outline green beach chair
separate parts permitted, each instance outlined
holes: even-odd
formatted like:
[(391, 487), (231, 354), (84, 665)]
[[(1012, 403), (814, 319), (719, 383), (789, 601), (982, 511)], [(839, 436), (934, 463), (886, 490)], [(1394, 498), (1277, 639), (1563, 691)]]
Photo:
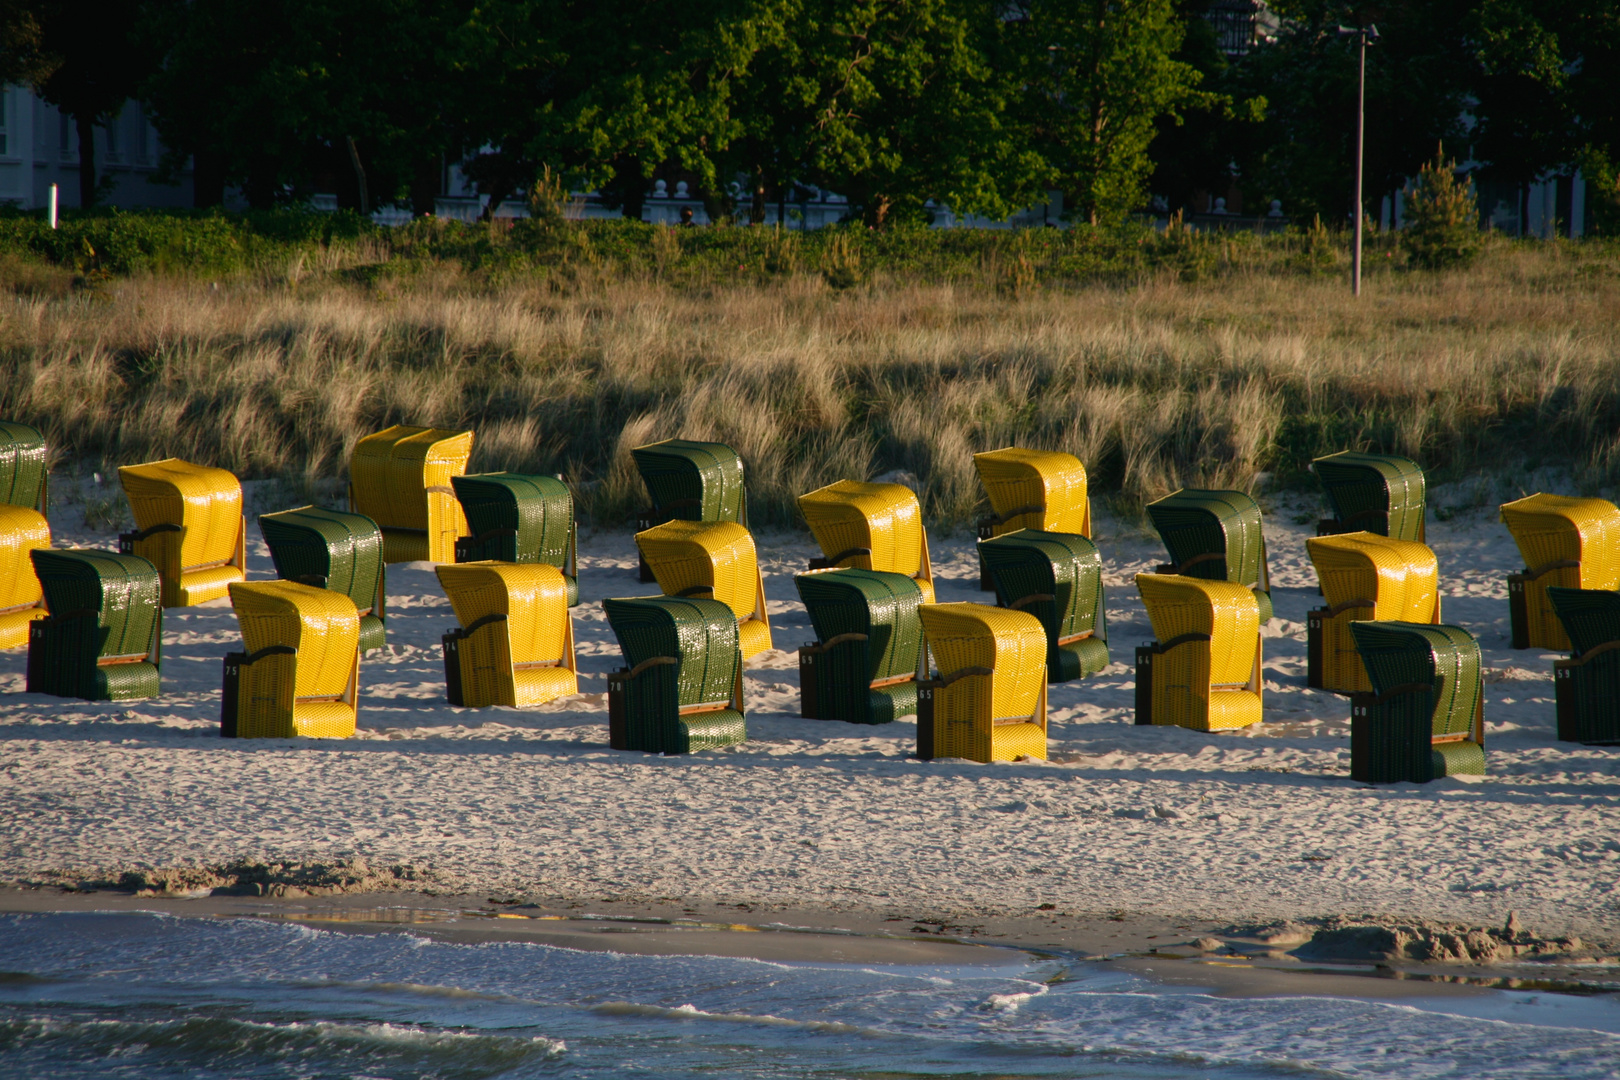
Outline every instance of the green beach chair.
[(1025, 529), (979, 542), (980, 559), (990, 574), (1001, 607), (1028, 611), (1039, 620), (1046, 632), (1048, 644), (1047, 669), (1049, 682), (1064, 682), (1096, 674), (1110, 663), (1100, 555), (1093, 542), (1081, 535)]
[(1374, 690), (1352, 695), (1351, 778), (1368, 783), (1425, 782), (1449, 775), (1485, 773), (1482, 672), (1480, 647), (1469, 632), (1454, 626), (1402, 622), (1356, 621), (1349, 625)]
[[(652, 506), (638, 513), (636, 531), (640, 533), (672, 519), (708, 522), (728, 521), (748, 525), (743, 465), (738, 454), (726, 444), (672, 439), (631, 449), (632, 456), (649, 493)], [(649, 566), (642, 560), (639, 579), (645, 583), (656, 580)]]
[(1556, 697), (1557, 734), (1558, 740), (1591, 744), (1620, 744), (1620, 591), (1548, 587), (1546, 594), (1574, 649), (1571, 658), (1553, 662)]
[(602, 605), (629, 667), (609, 673), (609, 714), (610, 744), (613, 748), (658, 753), (685, 753), (743, 743), (747, 737), (742, 691), (742, 661), (736, 616), (724, 602), (696, 598), (652, 597), (604, 600)]
[(1318, 522), (1318, 536), (1335, 535), (1363, 530), (1401, 540), (1425, 542), (1425, 514), (1426, 492), (1424, 472), (1416, 463), (1404, 457), (1344, 451), (1312, 461), (1311, 468), (1318, 476), (1335, 517)]
[(32, 509), (43, 515), (47, 514), (48, 498), (47, 448), (43, 435), (33, 427), (20, 423), (0, 421), (0, 503)]
[(144, 558), (109, 551), (35, 549), (29, 553), (51, 615), (30, 624), (26, 685), (27, 691), (92, 700), (123, 700), (152, 697), (160, 694), (161, 626), (160, 580), (158, 570)]
[(571, 608), (579, 603), (577, 572), (577, 533), (572, 496), (567, 484), (555, 477), (506, 473), (454, 476), (450, 480), (473, 535), (456, 540), (456, 561), (461, 563), (490, 560), (518, 563), (547, 563), (561, 570), (568, 585), (568, 603)]
[(917, 713), (916, 675), (923, 634), (918, 612), (924, 601), (919, 583), (905, 574), (845, 568), (813, 571), (796, 575), (794, 581), (819, 640), (799, 648), (802, 717), (876, 725)]
[(1157, 568), (1157, 572), (1239, 583), (1255, 592), (1262, 625), (1273, 617), (1268, 567), (1260, 506), (1250, 495), (1234, 490), (1183, 489), (1147, 505), (1147, 509), (1172, 561)]
[(372, 519), (362, 514), (309, 506), (260, 516), (258, 521), (279, 578), (338, 592), (351, 598), (360, 614), (360, 651), (365, 652), (386, 646), (386, 568), (383, 559), (383, 532)]

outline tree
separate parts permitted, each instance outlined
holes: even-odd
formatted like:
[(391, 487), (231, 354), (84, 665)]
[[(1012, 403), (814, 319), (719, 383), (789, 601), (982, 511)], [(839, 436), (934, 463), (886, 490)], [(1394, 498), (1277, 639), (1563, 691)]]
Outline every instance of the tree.
[(1446, 160), (1440, 151), (1420, 169), (1416, 183), (1408, 187), (1406, 194), (1407, 226), (1400, 239), (1415, 265), (1430, 269), (1466, 266), (1474, 260), (1481, 248), (1478, 201), (1470, 178), (1458, 179), (1455, 162)]
[(66, 112), (74, 120), (79, 152), (79, 202), (84, 208), (93, 205), (99, 193), (94, 138), (94, 126), (108, 123), (136, 92), (151, 63), (149, 54), (136, 46), (136, 34), (144, 11), (140, 0), (5, 0), (0, 6), (0, 72), (4, 81), (25, 81), (42, 99)]
[(1055, 180), (1073, 193), (1076, 215), (1093, 223), (1137, 209), (1146, 201), (1146, 181), (1154, 168), (1147, 151), (1162, 117), (1178, 123), (1185, 109), (1218, 106), (1218, 97), (1200, 89), (1201, 75), (1192, 65), (1174, 57), (1186, 32), (1171, 0), (1032, 0), (1027, 9), (1029, 17), (1018, 24), (1029, 113), (1035, 141)]

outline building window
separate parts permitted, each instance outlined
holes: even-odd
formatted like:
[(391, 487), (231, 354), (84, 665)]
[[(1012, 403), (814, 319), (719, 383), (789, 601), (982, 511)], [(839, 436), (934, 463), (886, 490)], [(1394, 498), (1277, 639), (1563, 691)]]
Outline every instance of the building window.
[(1215, 0), (1206, 11), (1205, 15), (1215, 30), (1218, 46), (1226, 55), (1234, 57), (1247, 55), (1254, 45), (1256, 30), (1258, 4), (1253, 0)]
[(120, 124), (120, 114), (116, 113), (108, 119), (105, 129), (106, 135), (107, 158), (109, 162), (117, 162), (123, 159), (119, 128)]
[(137, 108), (133, 118), (134, 124), (134, 135), (132, 151), (134, 160), (141, 164), (148, 164), (150, 159), (149, 124), (143, 110)]
[(0, 155), (6, 155), (10, 154), (9, 145), (9, 127), (8, 120), (11, 97), (10, 93), (4, 89), (0, 87)]
[(63, 110), (59, 110), (59, 152), (61, 159), (70, 160), (75, 156), (75, 149), (73, 139), (74, 132), (72, 118)]

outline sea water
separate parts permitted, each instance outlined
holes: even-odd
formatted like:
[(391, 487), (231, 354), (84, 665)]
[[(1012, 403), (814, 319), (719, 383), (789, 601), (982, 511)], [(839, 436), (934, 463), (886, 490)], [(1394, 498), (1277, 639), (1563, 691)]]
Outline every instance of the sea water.
[(916, 1077), (1272, 1078), (1277, 1077), (1545, 1077), (1560, 1080), (1620, 1076), (1620, 1009), (1610, 997), (1494, 992), (1397, 1004), (1321, 997), (1234, 999), (1169, 988), (1099, 963), (1075, 963), (1007, 951), (1005, 963), (947, 968), (889, 967), (584, 952), (528, 943), (449, 944), (409, 933), (353, 934), (252, 919), (180, 918), (146, 913), (0, 915), (0, 1078), (140, 1077), (437, 1080), (549, 1077), (742, 1077), (889, 1080)]

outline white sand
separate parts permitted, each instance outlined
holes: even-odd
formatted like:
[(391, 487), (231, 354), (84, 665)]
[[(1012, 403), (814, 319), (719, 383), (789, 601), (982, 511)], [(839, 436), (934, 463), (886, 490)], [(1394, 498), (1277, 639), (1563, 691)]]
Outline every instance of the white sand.
[[(1277, 620), (1266, 629), (1266, 722), (1244, 732), (1213, 734), (1133, 725), (1133, 646), (1152, 637), (1130, 577), (1163, 558), (1156, 536), (1102, 517), (1095, 537), (1105, 556), (1114, 665), (1102, 677), (1051, 687), (1051, 763), (984, 764), (915, 761), (913, 723), (868, 727), (799, 719), (795, 647), (813, 638), (790, 577), (815, 551), (807, 534), (759, 537), (777, 650), (755, 658), (747, 675), (750, 742), (738, 748), (671, 759), (607, 748), (605, 675), (621, 658), (596, 599), (657, 592), (637, 581), (628, 532), (582, 536), (582, 604), (575, 612), (584, 694), (537, 711), (454, 709), (444, 703), (439, 638), (455, 621), (427, 563), (389, 569), (389, 648), (363, 660), (360, 732), (353, 741), (224, 741), (217, 736), (222, 655), (240, 644), (229, 604), (166, 613), (163, 698), (97, 705), (23, 693), (24, 651), (0, 653), (0, 881), (67, 881), (126, 868), (194, 866), (244, 857), (363, 857), (428, 866), (468, 888), (586, 899), (675, 897), (921, 913), (1019, 914), (1047, 902), (1074, 913), (1125, 910), (1220, 919), (1382, 913), (1499, 925), (1511, 909), (1539, 931), (1607, 934), (1617, 929), (1619, 750), (1556, 742), (1549, 653), (1509, 650), (1504, 576), (1522, 563), (1493, 510), (1428, 525), (1441, 565), (1446, 618), (1479, 636), (1487, 661), (1488, 778), (1372, 788), (1349, 780), (1348, 700), (1305, 689), (1304, 613), (1319, 601), (1303, 541), (1315, 524), (1315, 500), (1284, 500), (1267, 521)], [(941, 600), (983, 600), (968, 540), (933, 540)], [(53, 510), (58, 545), (113, 546), (112, 532), (91, 533), (76, 504)], [(271, 576), (270, 558), (250, 521), (250, 577)]]

